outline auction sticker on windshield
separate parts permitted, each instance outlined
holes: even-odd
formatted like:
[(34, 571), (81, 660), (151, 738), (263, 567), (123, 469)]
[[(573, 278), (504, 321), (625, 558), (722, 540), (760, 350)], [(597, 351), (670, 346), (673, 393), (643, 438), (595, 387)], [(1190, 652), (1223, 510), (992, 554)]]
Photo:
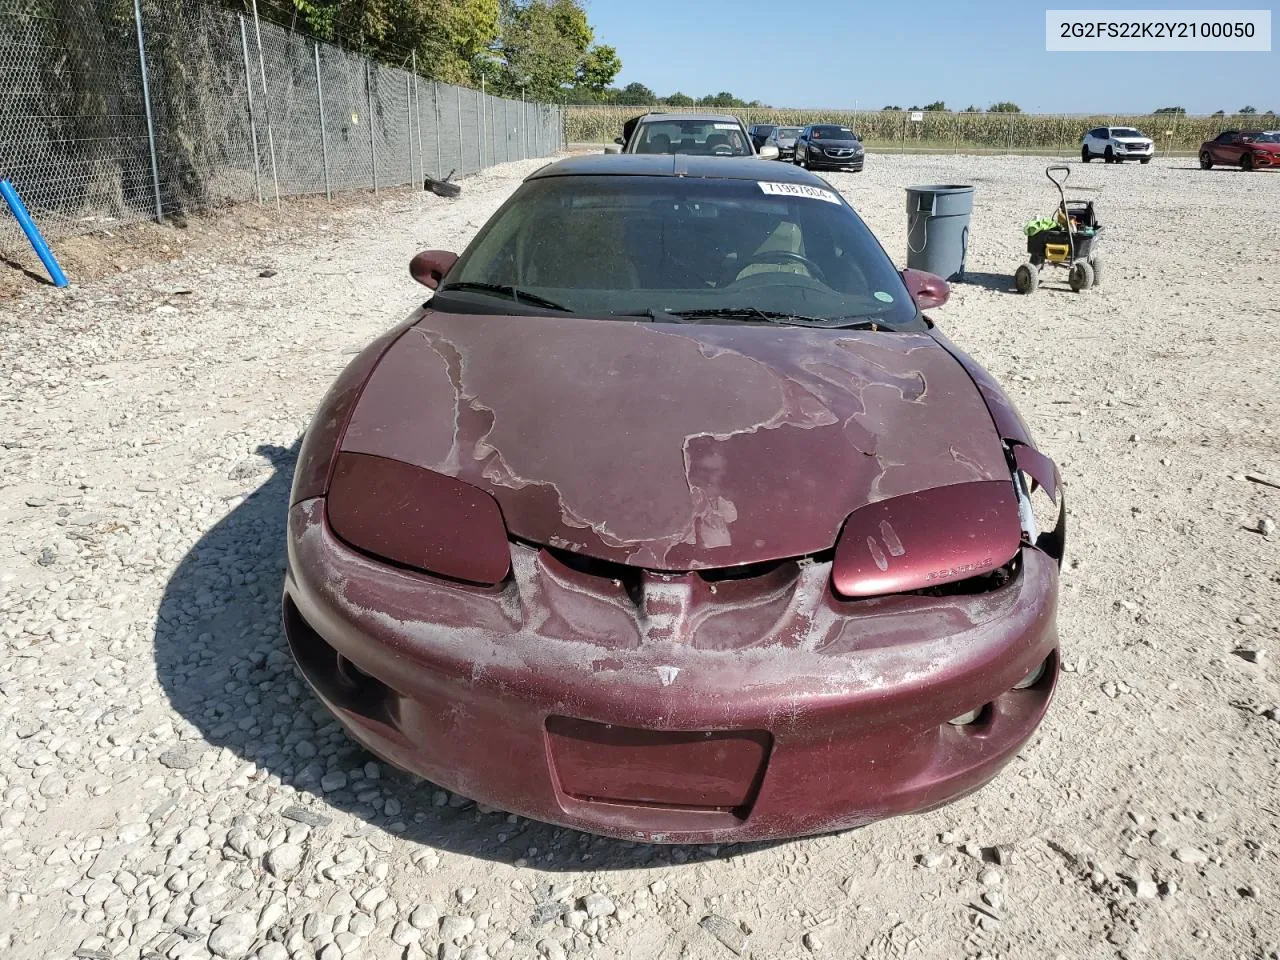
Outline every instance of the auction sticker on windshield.
[(821, 200), (836, 204), (841, 202), (837, 194), (831, 191), (805, 184), (760, 181), (759, 185), (764, 193), (773, 195), (802, 197)]

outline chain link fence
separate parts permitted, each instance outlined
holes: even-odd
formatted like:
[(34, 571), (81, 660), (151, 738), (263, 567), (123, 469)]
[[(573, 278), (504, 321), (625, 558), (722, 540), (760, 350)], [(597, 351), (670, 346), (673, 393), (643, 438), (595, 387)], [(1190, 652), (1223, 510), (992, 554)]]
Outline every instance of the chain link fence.
[[(401, 70), (302, 36), (278, 25), (191, 0), (0, 0), (0, 176), (11, 179), (45, 235), (55, 238), (242, 201), (274, 203), (284, 196), (383, 188), (420, 182), (424, 176), (467, 175), (500, 162), (552, 154), (562, 148), (562, 114), (558, 106), (496, 97), (423, 78), (412, 61)], [(0, 210), (0, 250), (26, 243), (16, 223)]]

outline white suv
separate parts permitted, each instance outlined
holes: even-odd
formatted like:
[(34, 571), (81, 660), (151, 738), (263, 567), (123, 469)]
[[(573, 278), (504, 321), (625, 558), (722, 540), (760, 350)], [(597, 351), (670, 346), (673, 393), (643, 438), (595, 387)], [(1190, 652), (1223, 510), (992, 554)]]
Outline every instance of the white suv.
[(1081, 139), (1081, 158), (1084, 164), (1097, 157), (1103, 157), (1106, 163), (1120, 162), (1135, 159), (1146, 165), (1154, 155), (1154, 142), (1139, 131), (1130, 127), (1100, 127), (1089, 130)]

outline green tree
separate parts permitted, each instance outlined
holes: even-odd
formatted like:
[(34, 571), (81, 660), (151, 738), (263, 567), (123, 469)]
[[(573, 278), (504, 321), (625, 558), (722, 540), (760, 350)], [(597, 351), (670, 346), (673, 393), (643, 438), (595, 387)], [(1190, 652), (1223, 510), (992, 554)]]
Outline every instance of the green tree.
[(895, 105), (887, 105), (881, 109), (884, 111), (900, 111), (903, 109), (899, 106)]
[(1179, 116), (1186, 115), (1186, 108), (1179, 106), (1168, 106), (1159, 108), (1154, 111), (1154, 115), (1177, 115)]
[[(259, 5), (262, 15), (298, 26), (299, 17), (308, 32), (320, 39), (331, 41), (398, 66), (412, 53), (416, 53), (419, 67), (424, 74), (447, 82), (476, 84), (486, 73), (487, 54), (499, 36), (500, 0), (264, 0)], [(241, 5), (227, 0), (228, 5), (237, 8)]]
[(722, 91), (716, 94), (703, 97), (698, 100), (698, 104), (706, 106), (725, 107), (741, 106), (746, 104), (731, 93), (726, 91)]
[(988, 112), (997, 113), (1022, 113), (1020, 107), (1015, 103), (1008, 101), (1003, 101), (992, 104), (988, 109)]
[(632, 82), (621, 89), (617, 96), (616, 102), (620, 104), (639, 106), (646, 106), (656, 104), (659, 99), (656, 93), (645, 85), (638, 82)]
[(1239, 109), (1238, 114), (1243, 115), (1253, 115), (1257, 113), (1256, 107), (1250, 106), (1245, 106)]
[(695, 99), (678, 91), (664, 98), (663, 102), (671, 106), (684, 107), (689, 107), (695, 105)]
[(1223, 110), (1219, 109), (1212, 114), (1211, 116), (1220, 117), (1225, 115)]
[(588, 49), (579, 65), (574, 88), (599, 93), (605, 90), (613, 81), (622, 66), (621, 61), (614, 46), (596, 45)]

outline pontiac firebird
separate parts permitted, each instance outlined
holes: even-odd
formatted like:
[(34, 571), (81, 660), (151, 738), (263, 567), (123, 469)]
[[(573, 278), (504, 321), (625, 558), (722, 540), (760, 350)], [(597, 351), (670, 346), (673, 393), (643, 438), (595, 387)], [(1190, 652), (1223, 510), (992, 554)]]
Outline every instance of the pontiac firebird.
[(1059, 671), (1055, 612), (1066, 512), (1039, 531), (1030, 498), (1042, 490), (1059, 503), (1059, 477), (998, 385), (921, 314), (950, 295), (943, 280), (911, 270), (898, 271), (854, 210), (824, 181), (805, 171), (746, 160), (673, 156), (597, 156), (557, 161), (530, 176), (460, 255), (431, 250), (414, 257), (409, 272), (434, 292), (427, 304), (364, 349), (329, 390), (302, 444), (290, 501), (283, 621), (296, 662), (318, 696), (356, 739), (390, 763), (492, 807), (599, 834), (655, 842), (725, 842), (816, 834), (939, 806), (982, 786), (1027, 742), (1050, 703)]

